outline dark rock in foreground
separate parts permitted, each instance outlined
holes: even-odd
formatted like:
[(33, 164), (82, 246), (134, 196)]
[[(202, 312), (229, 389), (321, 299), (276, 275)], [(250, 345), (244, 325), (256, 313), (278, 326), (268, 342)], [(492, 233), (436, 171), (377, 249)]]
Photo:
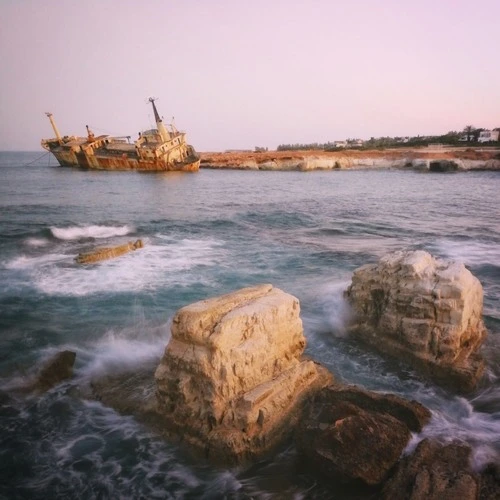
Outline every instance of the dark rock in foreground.
[(413, 454), (402, 459), (394, 475), (385, 485), (382, 492), (382, 498), (386, 500), (392, 500), (396, 498), (403, 500), (456, 500), (477, 500), (480, 489), (480, 477), (472, 471), (469, 464), (471, 450), (468, 446), (458, 443), (445, 445), (426, 439), (420, 443)]
[(333, 385), (321, 390), (307, 408), (299, 424), (296, 434), (297, 446), (309, 465), (331, 479), (343, 482), (353, 482), (360, 481), (368, 485), (378, 485), (387, 477), (390, 471), (398, 461), (411, 436), (411, 430), (419, 431), (430, 419), (430, 412), (417, 402), (404, 400), (398, 396), (372, 393), (353, 386), (337, 386)]

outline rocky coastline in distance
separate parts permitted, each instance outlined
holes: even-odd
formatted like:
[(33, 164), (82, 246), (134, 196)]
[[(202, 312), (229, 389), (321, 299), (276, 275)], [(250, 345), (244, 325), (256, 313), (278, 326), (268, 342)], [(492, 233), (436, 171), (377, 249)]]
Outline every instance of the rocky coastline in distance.
[(276, 151), (254, 152), (246, 151), (216, 152), (206, 152), (200, 154), (201, 158), (200, 168), (215, 169), (256, 170), (269, 171), (300, 171), (354, 169), (367, 168), (392, 168), (423, 171), (448, 172), (453, 171), (472, 171), (477, 170), (500, 171), (500, 148), (457, 148), (427, 147), (425, 148), (414, 148), (375, 150), (305, 151)]

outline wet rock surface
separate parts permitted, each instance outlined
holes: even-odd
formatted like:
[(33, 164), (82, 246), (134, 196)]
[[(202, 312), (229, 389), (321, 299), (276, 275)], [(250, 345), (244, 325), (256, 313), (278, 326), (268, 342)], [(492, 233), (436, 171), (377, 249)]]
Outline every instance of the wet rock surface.
[(354, 386), (333, 385), (319, 391), (306, 409), (297, 428), (296, 439), (298, 448), (307, 463), (326, 477), (341, 482), (359, 482), (372, 486), (379, 485), (388, 475), (399, 459), (411, 436), (411, 430), (418, 431), (430, 420), (430, 412), (417, 402), (406, 400), (395, 395), (372, 393)]
[(394, 475), (385, 485), (382, 491), (382, 498), (386, 500), (398, 499), (425, 500), (444, 500), (448, 499), (477, 500), (480, 489), (480, 477), (472, 471), (469, 463), (471, 450), (468, 446), (458, 443), (443, 445), (437, 442), (426, 439), (419, 444), (413, 454), (402, 459)]
[(73, 368), (76, 357), (76, 353), (72, 351), (66, 350), (57, 353), (44, 364), (37, 375), (36, 379), (30, 387), (32, 389), (39, 392), (43, 392), (48, 390), (65, 380), (71, 378), (73, 374)]

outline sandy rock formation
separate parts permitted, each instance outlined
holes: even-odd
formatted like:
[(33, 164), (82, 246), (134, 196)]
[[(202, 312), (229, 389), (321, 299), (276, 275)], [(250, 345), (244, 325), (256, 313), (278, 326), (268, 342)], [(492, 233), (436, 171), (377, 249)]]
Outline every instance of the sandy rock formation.
[(270, 285), (260, 285), (186, 306), (178, 311), (173, 320), (172, 336), (156, 373), (158, 409), (166, 426), (175, 434), (182, 434), (185, 440), (203, 451), (209, 458), (222, 461), (247, 460), (268, 451), (289, 434), (306, 397), (332, 380), (328, 371), (312, 361), (301, 359), (305, 344), (298, 299)]
[(430, 411), (416, 401), (408, 401), (395, 395), (373, 393), (354, 386), (333, 385), (320, 390), (304, 412), (297, 429), (296, 438), (298, 449), (308, 465), (332, 480), (339, 482), (359, 482), (371, 486), (379, 485), (387, 476), (399, 459), (411, 436), (411, 431), (418, 432), (430, 419)]
[(126, 244), (118, 246), (102, 248), (86, 253), (80, 253), (75, 259), (76, 262), (80, 264), (88, 264), (98, 262), (104, 260), (118, 257), (129, 252), (134, 251), (144, 246), (142, 240), (139, 239), (134, 242), (130, 242)]
[(472, 390), (484, 371), (484, 362), (478, 351), (486, 335), (482, 317), (483, 305), (483, 291), (479, 280), (468, 271), (463, 264), (438, 260), (424, 251), (398, 251), (385, 256), (376, 264), (365, 265), (355, 271), (346, 295), (353, 308), (353, 318), (349, 331), (382, 352), (392, 354), (411, 363), (438, 381), (459, 390)]

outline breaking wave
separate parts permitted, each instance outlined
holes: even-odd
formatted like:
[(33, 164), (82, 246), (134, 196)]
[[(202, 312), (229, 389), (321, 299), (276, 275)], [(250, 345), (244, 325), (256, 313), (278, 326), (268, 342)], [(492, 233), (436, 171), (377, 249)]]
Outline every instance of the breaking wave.
[(466, 265), (483, 265), (487, 264), (496, 265), (500, 264), (500, 245), (497, 243), (491, 243), (476, 241), (468, 241), (470, 242), (447, 240), (442, 240), (436, 244), (438, 252), (442, 254), (447, 258), (462, 262)]
[(50, 230), (54, 237), (61, 240), (76, 240), (84, 238), (108, 238), (116, 236), (124, 236), (134, 231), (129, 225), (119, 226), (110, 226), (92, 225), (81, 227), (77, 226), (73, 226), (65, 228), (51, 227)]
[(20, 255), (5, 263), (5, 268), (22, 272), (25, 277), (24, 281), (39, 291), (51, 296), (57, 295), (82, 296), (98, 293), (137, 292), (143, 290), (152, 290), (164, 285), (177, 285), (184, 286), (195, 282), (208, 283), (212, 278), (213, 270), (206, 273), (200, 271), (224, 261), (224, 251), (221, 247), (221, 243), (215, 240), (188, 239), (176, 240), (172, 238), (160, 237), (161, 240), (166, 239), (166, 244), (152, 244), (146, 238), (144, 247), (138, 251), (129, 253), (118, 258), (91, 265), (78, 265), (73, 261), (78, 252), (70, 255), (57, 253), (32, 257)]

